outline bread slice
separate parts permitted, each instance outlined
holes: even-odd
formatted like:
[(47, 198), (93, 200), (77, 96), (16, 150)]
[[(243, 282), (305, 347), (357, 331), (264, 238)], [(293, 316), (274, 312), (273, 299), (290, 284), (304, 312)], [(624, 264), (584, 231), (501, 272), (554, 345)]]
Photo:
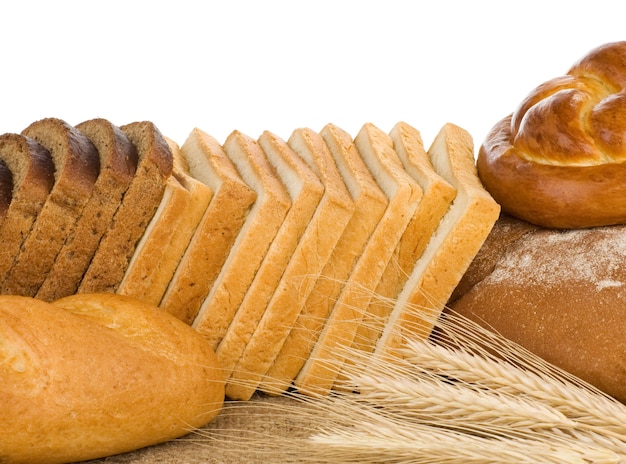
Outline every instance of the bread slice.
[[(266, 130), (260, 137), (258, 141), (280, 179), (286, 187), (291, 199), (291, 206), (255, 277), (216, 350), (220, 364), (224, 371), (225, 379), (229, 378), (233, 369), (240, 359), (262, 318), (266, 318), (265, 311), (281, 311), (284, 315), (298, 307), (308, 285), (304, 280), (310, 278), (308, 274), (318, 274), (316, 265), (322, 258), (310, 244), (312, 240), (321, 241), (319, 234), (313, 234), (307, 229), (309, 224), (320, 220), (314, 216), (324, 193), (324, 187), (312, 168), (288, 146), (286, 142)], [(280, 294), (279, 298), (286, 299), (290, 308), (276, 307), (274, 294)], [(303, 255), (303, 248), (308, 252)]]
[(4, 161), (0, 158), (0, 227), (8, 213), (11, 201), (12, 195), (13, 183), (12, 178), (12, 174)]
[(23, 135), (33, 138), (50, 152), (55, 166), (55, 183), (28, 236), (23, 243), (17, 259), (2, 282), (1, 293), (29, 296), (34, 296), (50, 271), (58, 254), (65, 242), (66, 237), (71, 236), (77, 221), (91, 196), (99, 171), (99, 156), (96, 148), (88, 138), (66, 122), (56, 118), (47, 118), (35, 122), (22, 131)]
[(257, 199), (244, 224), (225, 263), (192, 325), (198, 331), (204, 336), (212, 347), (216, 349), (226, 332), (235, 314), (254, 278), (291, 205), (291, 201), (288, 193), (260, 146), (256, 141), (238, 131), (233, 131), (224, 143), (225, 152), (237, 168), (245, 182), (257, 193)]
[(36, 294), (37, 298), (49, 301), (75, 293), (81, 280), (91, 261), (102, 237), (109, 226), (136, 171), (137, 163), (136, 149), (120, 129), (107, 120), (98, 118), (75, 125), (76, 129), (89, 138), (99, 152), (100, 171), (91, 196), (78, 219), (72, 232), (66, 235), (65, 243), (57, 256), (52, 268)]
[(173, 175), (166, 179), (164, 192), (160, 203), (137, 245), (127, 267), (123, 277), (117, 288), (116, 293), (142, 299), (146, 290), (150, 285), (154, 276), (161, 271), (161, 262), (167, 259), (170, 252), (169, 246), (174, 238), (178, 234), (180, 229), (184, 229), (186, 218), (184, 214), (190, 203), (191, 193), (181, 185), (176, 176)]
[(276, 358), (268, 370), (260, 386), (265, 393), (280, 394), (287, 390), (309, 356), (322, 328), (354, 266), (387, 207), (388, 199), (376, 182), (357, 150), (350, 135), (333, 124), (328, 124), (320, 132), (337, 166), (340, 176), (344, 181), (354, 205), (354, 211), (327, 263), (322, 270), (299, 315)]
[(212, 188), (213, 196), (159, 304), (161, 308), (187, 323), (191, 324), (213, 285), (257, 197), (256, 193), (245, 183), (234, 164), (228, 157), (219, 143), (211, 136), (196, 128), (190, 134), (180, 148), (188, 164), (190, 175)]
[(145, 121), (132, 123), (119, 127), (137, 150), (138, 160), (136, 172), (113, 218), (111, 225), (102, 238), (88, 268), (79, 285), (78, 292), (83, 293), (106, 292), (114, 292), (121, 281), (137, 245), (159, 205), (163, 196), (167, 180), (170, 176), (173, 168), (172, 154), (162, 134), (152, 122)]
[[(18, 134), (2, 134), (0, 138), (0, 158), (2, 165), (6, 170), (1, 173), (1, 184), (5, 185), (8, 176), (8, 184), (11, 189), (9, 197), (10, 202), (4, 213), (4, 219), (0, 224), (0, 276), (4, 276), (13, 264), (19, 253), (22, 243), (28, 235), (54, 184), (54, 166), (50, 152), (34, 140)], [(5, 201), (0, 201), (3, 206)], [(3, 199), (5, 194), (0, 195)]]
[(331, 389), (345, 360), (346, 353), (340, 347), (350, 347), (353, 343), (356, 332), (383, 273), (422, 196), (422, 191), (418, 184), (406, 173), (397, 157), (390, 137), (372, 124), (368, 123), (364, 125), (355, 138), (354, 143), (373, 176), (388, 198), (388, 206), (357, 262), (337, 301), (319, 338), (309, 358), (294, 381), (298, 390), (306, 393), (325, 394)]
[(255, 391), (280, 351), (319, 275), (325, 266), (354, 211), (354, 205), (332, 157), (321, 136), (310, 129), (296, 129), (288, 140), (289, 145), (313, 170), (321, 181), (325, 191), (313, 215), (305, 226), (304, 232), (285, 269), (279, 284), (252, 335), (226, 384), (226, 393), (230, 398), (245, 400), (249, 399)]
[(428, 337), (436, 320), (471, 262), (483, 244), (499, 215), (500, 207), (483, 187), (477, 175), (475, 164), (472, 138), (466, 131), (452, 124), (445, 124), (428, 150), (435, 170), (457, 189), (456, 197), (417, 263), (403, 289), (398, 296), (381, 336), (377, 341), (374, 353), (376, 357), (385, 357), (402, 346), (407, 336), (424, 338)]
[(153, 305), (158, 306), (177, 267), (213, 195), (211, 188), (190, 175), (188, 163), (177, 143), (166, 137), (167, 142), (173, 155), (173, 176), (169, 178), (164, 197), (159, 208), (162, 212), (157, 211), (141, 241), (118, 288), (117, 293), (129, 295)]
[(391, 310), (391, 303), (401, 291), (416, 262), (421, 256), (442, 218), (449, 209), (456, 194), (456, 189), (440, 175), (436, 172), (424, 147), (419, 131), (404, 122), (400, 122), (394, 126), (390, 134), (395, 150), (405, 169), (420, 185), (424, 193), (376, 289), (375, 296), (369, 306), (362, 324), (358, 328), (353, 347), (368, 352), (372, 352)]

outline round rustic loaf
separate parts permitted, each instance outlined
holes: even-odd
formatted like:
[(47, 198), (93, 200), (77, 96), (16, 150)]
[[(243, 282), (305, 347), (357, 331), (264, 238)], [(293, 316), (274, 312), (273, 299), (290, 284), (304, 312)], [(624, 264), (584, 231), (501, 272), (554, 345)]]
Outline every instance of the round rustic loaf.
[(85, 294), (67, 297), (51, 304), (29, 297), (2, 295), (0, 299), (0, 406), (4, 439), (0, 441), (0, 463), (59, 463), (79, 461), (121, 453), (176, 438), (207, 423), (220, 412), (224, 397), (224, 383), (215, 354), (206, 341), (190, 327), (159, 309), (127, 297), (111, 294)]
[(626, 225), (564, 230), (542, 228), (508, 216), (504, 215), (498, 221), (450, 300), (449, 307), (454, 311), (498, 332), (548, 361), (579, 377), (621, 401), (626, 403), (626, 274)]
[(572, 66), (566, 75), (554, 78), (538, 86), (525, 98), (514, 112), (497, 123), (487, 136), (478, 153), (477, 168), (481, 181), (506, 212), (532, 223), (545, 227), (578, 228), (626, 223), (626, 42), (614, 42), (597, 47)]

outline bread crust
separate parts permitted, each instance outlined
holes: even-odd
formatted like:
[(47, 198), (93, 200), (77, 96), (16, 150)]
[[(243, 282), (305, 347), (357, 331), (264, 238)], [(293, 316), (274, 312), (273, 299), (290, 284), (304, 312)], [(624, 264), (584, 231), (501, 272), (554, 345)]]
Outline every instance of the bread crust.
[(515, 111), (498, 122), (488, 134), (478, 153), (477, 168), (481, 181), (506, 212), (532, 223), (545, 227), (574, 228), (601, 226), (626, 222), (626, 140), (623, 136), (626, 125), (626, 42), (616, 42), (603, 45), (593, 50), (570, 68), (566, 75), (552, 79), (538, 86), (524, 99)]
[(4, 462), (37, 463), (60, 463), (81, 461), (121, 453), (175, 438), (207, 423), (220, 412), (223, 399), (223, 382), (214, 353), (202, 339), (186, 325), (154, 307), (119, 295), (75, 295), (49, 304), (37, 299), (15, 296), (0, 296), (0, 406), (4, 414), (3, 431), (10, 439), (0, 441), (0, 459)]
[(542, 228), (503, 214), (494, 227), (448, 304), (452, 312), (469, 318), (481, 325), (496, 331), (546, 360), (592, 384), (621, 401), (626, 403), (626, 360), (622, 349), (624, 334), (626, 330), (623, 303), (626, 298), (626, 226), (620, 225), (592, 228), (564, 230)]

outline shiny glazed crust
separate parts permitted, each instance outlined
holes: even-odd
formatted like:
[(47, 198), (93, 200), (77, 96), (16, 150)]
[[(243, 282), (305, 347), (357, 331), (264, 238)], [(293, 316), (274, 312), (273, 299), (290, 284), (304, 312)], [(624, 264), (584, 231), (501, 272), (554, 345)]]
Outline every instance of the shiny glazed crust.
[(486, 138), (478, 153), (477, 168), (481, 181), (506, 212), (532, 223), (545, 227), (576, 228), (626, 223), (626, 139), (623, 135), (626, 128), (626, 42), (616, 42), (603, 45), (593, 50), (572, 67), (566, 75), (545, 82), (532, 91), (513, 113), (496, 124)]

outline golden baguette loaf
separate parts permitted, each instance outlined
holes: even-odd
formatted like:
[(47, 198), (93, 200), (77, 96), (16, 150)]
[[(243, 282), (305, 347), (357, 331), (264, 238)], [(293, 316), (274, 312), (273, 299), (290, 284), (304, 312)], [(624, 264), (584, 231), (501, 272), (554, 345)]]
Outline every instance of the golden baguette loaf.
[(493, 127), (480, 149), (477, 160), (478, 173), (485, 187), (509, 214), (544, 227), (577, 228), (626, 223), (626, 140), (623, 135), (626, 128), (626, 42), (615, 42), (603, 45), (591, 51), (571, 67), (567, 74), (547, 81), (530, 92), (513, 113), (504, 118)]
[(623, 308), (626, 297), (626, 226), (622, 225), (566, 230), (542, 228), (507, 215), (502, 215), (448, 303), (452, 310), (498, 332), (548, 361), (592, 384), (621, 401), (626, 402), (626, 360), (623, 347), (626, 324)]
[(198, 334), (180, 321), (150, 305), (123, 296), (108, 294), (85, 294), (68, 297), (49, 304), (36, 299), (18, 296), (0, 296), (0, 407), (3, 413), (3, 438), (0, 442), (0, 461), (4, 463), (62, 463), (86, 460), (125, 452), (175, 438), (207, 423), (220, 412), (223, 401), (223, 382), (215, 354)]

